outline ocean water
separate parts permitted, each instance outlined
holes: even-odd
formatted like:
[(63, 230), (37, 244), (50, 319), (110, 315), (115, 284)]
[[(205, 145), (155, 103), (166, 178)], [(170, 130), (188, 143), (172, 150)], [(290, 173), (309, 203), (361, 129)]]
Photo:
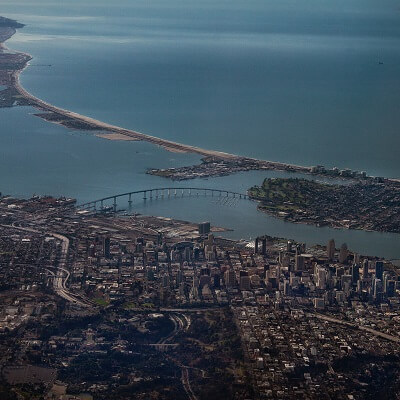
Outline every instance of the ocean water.
[[(364, 170), (373, 175), (400, 177), (398, 150), (400, 146), (400, 8), (397, 1), (348, 0), (218, 1), (151, 1), (119, 0), (112, 2), (88, 0), (61, 2), (54, 0), (2, 0), (0, 14), (27, 24), (7, 43), (10, 48), (31, 53), (34, 58), (22, 75), (22, 84), (36, 96), (62, 107), (112, 123), (180, 142), (259, 158), (308, 165), (320, 164)], [(46, 123), (30, 115), (31, 108), (0, 109), (0, 191), (25, 197), (34, 193), (75, 196), (81, 202), (131, 190), (169, 185), (169, 181), (144, 174), (147, 168), (187, 165), (200, 161), (198, 156), (170, 153), (149, 144), (133, 142), (113, 142)], [(334, 230), (286, 223), (257, 212), (254, 203), (226, 207), (204, 199), (147, 203), (136, 207), (144, 212), (212, 222), (234, 228), (236, 237), (248, 237), (263, 233), (293, 238), (311, 243), (324, 242), (332, 236), (358, 251), (395, 258), (400, 256), (399, 235)], [(261, 183), (267, 173), (256, 172), (220, 178), (185, 182), (185, 186), (219, 187), (246, 190), (248, 186)]]

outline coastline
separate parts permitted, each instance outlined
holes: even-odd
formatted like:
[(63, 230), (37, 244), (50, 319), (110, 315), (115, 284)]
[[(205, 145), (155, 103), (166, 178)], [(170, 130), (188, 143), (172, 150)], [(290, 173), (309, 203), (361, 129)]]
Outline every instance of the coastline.
[(27, 53), (12, 51), (7, 48), (4, 43), (14, 35), (18, 29), (25, 26), (9, 19), (4, 19), (9, 26), (3, 24), (0, 29), (0, 67), (5, 63), (7, 71), (0, 68), (0, 84), (8, 88), (0, 92), (0, 107), (12, 107), (16, 105), (31, 106), (42, 112), (33, 114), (46, 121), (60, 125), (70, 129), (90, 131), (97, 136), (109, 140), (134, 141), (145, 141), (175, 153), (190, 153), (200, 155), (204, 157), (201, 164), (178, 168), (172, 168), (165, 170), (149, 169), (148, 174), (160, 176), (174, 180), (183, 180), (197, 178), (204, 178), (230, 175), (241, 171), (274, 170), (307, 174), (325, 177), (338, 177), (353, 180), (377, 180), (395, 184), (399, 183), (400, 179), (394, 178), (378, 178), (367, 176), (365, 172), (351, 171), (347, 169), (340, 170), (336, 168), (328, 169), (322, 166), (312, 167), (259, 159), (237, 155), (176, 142), (107, 123), (81, 114), (58, 107), (38, 98), (26, 90), (20, 82), (20, 75), (26, 69), (33, 58)]
[[(49, 122), (61, 125), (73, 129), (95, 131), (96, 135), (111, 140), (132, 140), (145, 141), (162, 147), (171, 152), (199, 154), (204, 157), (211, 157), (219, 161), (230, 162), (248, 162), (253, 164), (251, 169), (269, 169), (286, 170), (302, 172), (310, 172), (312, 168), (292, 164), (270, 161), (259, 160), (219, 151), (206, 149), (194, 146), (176, 142), (146, 134), (141, 132), (106, 123), (96, 119), (71, 111), (58, 107), (38, 98), (26, 90), (22, 85), (20, 81), (20, 75), (28, 66), (28, 62), (33, 59), (30, 54), (19, 52), (13, 52), (25, 60), (24, 65), (20, 67), (17, 66), (12, 72), (7, 86), (16, 92), (19, 97), (23, 100), (22, 105), (29, 105), (43, 112), (34, 115)], [(8, 50), (4, 43), (16, 33), (16, 28), (11, 28), (14, 33), (0, 36), (0, 47), (4, 50)], [(255, 162), (260, 165), (254, 165)]]
[[(361, 227), (351, 227), (344, 224), (342, 225), (339, 224), (335, 225), (329, 222), (325, 224), (316, 224), (312, 222), (306, 221), (302, 221), (292, 218), (287, 218), (280, 216), (278, 212), (274, 212), (263, 208), (261, 204), (256, 207), (259, 211), (271, 216), (282, 220), (285, 222), (297, 224), (301, 225), (305, 225), (312, 226), (318, 228), (326, 227), (334, 229), (342, 230), (357, 231), (367, 232), (396, 234), (400, 235), (398, 232), (394, 232), (382, 230), (365, 229)], [(262, 201), (256, 200), (260, 203)]]
[(400, 186), (394, 184), (390, 185), (379, 183), (356, 183), (344, 186), (338, 185), (324, 184), (304, 179), (282, 178), (270, 178), (264, 180), (261, 186), (253, 186), (248, 191), (249, 197), (259, 203), (256, 209), (286, 222), (311, 225), (317, 227), (328, 227), (336, 229), (343, 229), (385, 233), (400, 234), (400, 219), (399, 215)]

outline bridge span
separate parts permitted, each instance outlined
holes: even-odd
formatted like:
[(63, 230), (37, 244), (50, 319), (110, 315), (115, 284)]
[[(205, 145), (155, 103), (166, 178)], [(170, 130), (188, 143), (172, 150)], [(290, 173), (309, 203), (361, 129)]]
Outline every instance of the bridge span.
[[(251, 199), (248, 194), (219, 189), (190, 187), (166, 187), (162, 188), (154, 188), (134, 191), (110, 196), (84, 203), (78, 206), (80, 209), (96, 211), (97, 210), (101, 211), (109, 208), (116, 212), (118, 211), (118, 200), (124, 198), (128, 199), (129, 209), (132, 206), (134, 198), (140, 196), (143, 201), (157, 199), (176, 197), (198, 197), (202, 196), (209, 197), (226, 197), (249, 200)], [(107, 207), (107, 202), (111, 201), (112, 205)]]

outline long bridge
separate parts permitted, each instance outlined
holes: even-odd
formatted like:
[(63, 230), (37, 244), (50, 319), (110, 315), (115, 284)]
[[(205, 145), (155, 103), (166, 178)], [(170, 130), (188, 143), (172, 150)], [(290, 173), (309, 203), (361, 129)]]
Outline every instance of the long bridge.
[(208, 188), (186, 187), (166, 187), (162, 188), (154, 188), (134, 191), (110, 196), (84, 203), (78, 206), (80, 208), (84, 210), (105, 210), (107, 203), (111, 200), (112, 204), (111, 209), (116, 213), (118, 209), (118, 200), (122, 198), (127, 198), (129, 207), (131, 208), (134, 198), (139, 196), (144, 201), (149, 200), (176, 197), (195, 197), (204, 196), (206, 197), (233, 198), (249, 200), (250, 198), (248, 194), (241, 193), (227, 190)]

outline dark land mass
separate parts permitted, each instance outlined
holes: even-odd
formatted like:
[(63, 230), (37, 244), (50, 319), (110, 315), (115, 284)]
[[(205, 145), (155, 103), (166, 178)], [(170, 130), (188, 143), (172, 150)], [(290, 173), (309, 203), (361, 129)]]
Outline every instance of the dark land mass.
[(6, 27), (19, 28), (23, 28), (24, 26), (25, 25), (18, 22), (5, 17), (0, 16), (0, 27)]
[[(344, 399), (395, 399), (400, 387), (400, 270), (389, 261), (348, 252), (344, 260), (335, 248), (328, 261), (327, 248), (265, 236), (257, 238), (262, 244), (256, 249), (244, 242), (230, 241), (209, 235), (200, 235), (197, 224), (165, 218), (139, 215), (126, 216), (111, 212), (88, 212), (76, 207), (74, 199), (35, 196), (27, 200), (0, 195), (0, 399), (58, 400), (69, 399), (79, 400), (82, 393), (88, 393), (96, 400), (179, 400)], [(380, 274), (387, 283), (385, 292), (376, 283), (380, 265)], [(298, 262), (300, 256), (304, 260), (300, 270)]]
[(278, 170), (291, 172), (310, 173), (312, 168), (308, 167), (296, 166), (288, 164), (255, 159), (246, 157), (238, 157), (230, 159), (224, 159), (217, 157), (210, 156), (203, 158), (201, 164), (177, 168), (161, 169), (149, 169), (146, 173), (153, 175), (164, 177), (177, 181), (201, 178), (230, 175), (234, 173), (255, 170)]
[(363, 182), (347, 185), (329, 185), (303, 179), (265, 179), (262, 185), (250, 188), (248, 193), (252, 198), (260, 201), (259, 209), (273, 215), (292, 222), (306, 223), (320, 226), (327, 225), (332, 227), (369, 230), (400, 233), (400, 185), (379, 183)]

